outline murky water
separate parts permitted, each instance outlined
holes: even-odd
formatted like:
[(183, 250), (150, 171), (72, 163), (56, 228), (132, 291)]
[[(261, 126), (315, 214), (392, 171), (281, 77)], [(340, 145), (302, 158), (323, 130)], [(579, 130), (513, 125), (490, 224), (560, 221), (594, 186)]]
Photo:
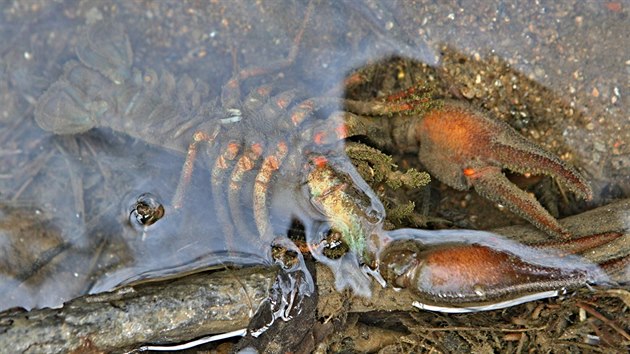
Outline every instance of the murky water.
[[(15, 76), (10, 65), (24, 65), (30, 76), (8, 77), (6, 82), (12, 89), (24, 84), (24, 91), (7, 92), (6, 101), (17, 101), (7, 120), (14, 132), (7, 137), (8, 165), (13, 174), (4, 189), (8, 192), (5, 208), (6, 218), (25, 218), (26, 232), (7, 227), (5, 252), (7, 256), (3, 283), (4, 307), (18, 306), (29, 307), (55, 306), (82, 293), (105, 291), (123, 282), (221, 264), (272, 263), (271, 244), (276, 235), (287, 235), (296, 219), (313, 234), (323, 219), (309, 205), (309, 195), (304, 193), (302, 167), (307, 161), (308, 136), (302, 140), (300, 129), (287, 130), (282, 122), (276, 126), (271, 113), (264, 117), (250, 117), (240, 123), (239, 113), (226, 112), (231, 104), (217, 99), (236, 64), (241, 67), (265, 66), (267, 61), (251, 62), (241, 59), (251, 50), (234, 39), (251, 30), (244, 24), (232, 29), (228, 22), (236, 19), (216, 15), (218, 8), (192, 9), (211, 13), (193, 28), (166, 28), (149, 20), (140, 26), (132, 23), (134, 11), (140, 11), (150, 18), (152, 11), (185, 11), (187, 7), (166, 9), (136, 8), (126, 10), (107, 5), (74, 8), (35, 6), (35, 14), (46, 17), (56, 28), (24, 34), (26, 48), (8, 48), (7, 58), (21, 52), (24, 57), (6, 64), (6, 74)], [(257, 144), (264, 154), (272, 155), (276, 144), (287, 144), (292, 153), (270, 185), (270, 211), (256, 210), (254, 194), (256, 172), (243, 171), (241, 184), (232, 180), (232, 169), (239, 164), (231, 149), (253, 149)], [(275, 23), (264, 30), (279, 43), (266, 60), (283, 60), (302, 24), (290, 17), (302, 18), (307, 7), (300, 3), (284, 11), (286, 23)], [(201, 145), (191, 178), (175, 196), (192, 132), (199, 130), (213, 136), (215, 143)], [(278, 83), (282, 88), (272, 90), (274, 96), (301, 84), (294, 80), (279, 80), (275, 69), (266, 77), (243, 82), (243, 88), (226, 94), (228, 101), (245, 97), (262, 83)], [(160, 220), (148, 222), (138, 215), (146, 194), (165, 211)], [(40, 36), (61, 48), (55, 57), (47, 57), (49, 43), (33, 48)], [(36, 75), (43, 76), (40, 88), (24, 83)], [(269, 230), (261, 231), (257, 219), (270, 221)], [(264, 160), (252, 157), (257, 169), (263, 169)], [(266, 109), (271, 105), (255, 105), (244, 109)], [(30, 166), (23, 151), (33, 155)], [(343, 148), (335, 142), (326, 150)], [(246, 128), (230, 128), (237, 124), (247, 124)], [(28, 139), (34, 146), (20, 147)], [(203, 60), (206, 70), (200, 68), (195, 65)], [(161, 38), (152, 31), (166, 31)], [(296, 100), (309, 95), (305, 89)], [(254, 11), (246, 7), (234, 13)], [(51, 240), (40, 246), (40, 238)], [(12, 117), (22, 112), (21, 120)], [(237, 55), (232, 61), (232, 49)], [(254, 214), (268, 214), (261, 218)]]
[[(0, 37), (12, 39), (0, 42), (0, 161), (1, 242), (0, 291), (5, 296), (1, 308), (56, 306), (83, 293), (106, 290), (126, 280), (169, 274), (224, 263), (272, 263), (272, 237), (260, 239), (257, 235), (307, 234), (307, 240), (320, 241), (327, 223), (305, 186), (310, 156), (326, 155), (367, 199), (366, 207), (376, 214), (373, 228), (380, 230), (383, 207), (343, 154), (341, 144), (313, 145), (314, 133), (330, 126), (320, 115), (296, 129), (287, 126), (290, 117), (284, 113), (285, 123), (269, 119), (275, 115), (251, 114), (251, 122), (225, 111), (228, 81), (237, 68), (263, 67), (287, 57), (308, 9), (305, 2), (259, 5), (250, 2), (221, 4), (84, 2), (72, 4), (14, 2), (2, 6)], [(332, 93), (342, 96), (344, 79), (356, 69), (368, 66), (379, 82), (362, 86), (360, 92), (348, 92), (353, 98), (374, 97), (384, 88), (397, 89), (424, 79), (431, 81), (438, 72), (454, 81), (436, 82), (437, 90), (448, 94), (451, 84), (488, 107), (504, 98), (507, 106), (495, 112), (529, 137), (586, 170), (594, 183), (597, 203), (629, 192), (627, 132), (606, 135), (621, 123), (630, 100), (620, 91), (621, 83), (600, 73), (617, 64), (601, 57), (604, 52), (624, 51), (616, 47), (593, 51), (603, 66), (556, 67), (554, 56), (573, 63), (564, 51), (595, 18), (608, 19), (608, 38), (614, 38), (617, 13), (592, 3), (570, 11), (562, 7), (564, 26), (548, 21), (536, 28), (532, 19), (548, 18), (544, 11), (522, 18), (514, 7), (503, 5), (474, 10), (428, 4), (407, 8), (383, 2), (317, 4), (300, 43), (295, 64), (241, 81), (240, 97), (255, 98), (250, 92), (269, 84), (274, 95), (298, 90), (290, 103), (295, 106), (304, 99)], [(270, 187), (269, 229), (260, 232), (254, 195), (256, 173), (243, 173), (243, 182), (232, 187), (227, 173), (215, 175), (220, 154), (229, 157), (231, 143), (254, 152), (254, 143), (262, 145), (263, 157), (275, 155), (280, 142), (288, 144), (288, 157)], [(193, 130), (201, 130), (212, 136), (216, 126), (224, 126), (214, 145), (201, 144), (191, 180), (184, 189), (181, 209), (172, 204)], [(356, 260), (330, 261), (354, 291), (365, 293), (365, 279)], [(138, 198), (147, 193), (166, 210), (158, 222), (138, 226)], [(484, 32), (462, 27), (480, 12), (493, 19)], [(479, 76), (477, 65), (497, 69), (495, 75)], [(465, 227), (486, 226), (467, 219), (457, 225)], [(597, 134), (586, 147), (581, 141), (592, 133)], [(331, 104), (321, 116), (340, 108)], [(393, 56), (410, 58), (406, 61), (388, 60)], [(249, 124), (241, 128), (229, 129), (234, 124)], [(426, 67), (441, 64), (444, 70)], [(507, 92), (518, 98), (506, 99)], [(40, 126), (60, 134), (45, 132)]]

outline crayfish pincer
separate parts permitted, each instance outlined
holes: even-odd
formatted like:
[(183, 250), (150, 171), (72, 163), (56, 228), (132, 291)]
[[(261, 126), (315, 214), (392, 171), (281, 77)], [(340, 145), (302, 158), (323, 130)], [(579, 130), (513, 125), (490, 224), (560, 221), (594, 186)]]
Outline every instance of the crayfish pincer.
[(529, 301), (560, 295), (568, 290), (574, 289), (590, 284), (605, 284), (610, 282), (605, 270), (613, 265), (610, 261), (603, 265), (593, 264), (574, 254), (583, 252), (611, 241), (623, 235), (619, 233), (591, 235), (567, 242), (561, 250), (544, 245), (526, 246), (488, 232), (465, 230), (441, 231), (403, 230), (390, 231), (391, 241), (380, 254), (380, 272), (391, 286), (410, 289), (417, 297), (414, 306), (424, 309), (445, 312), (465, 312), (489, 310), (507, 307)]

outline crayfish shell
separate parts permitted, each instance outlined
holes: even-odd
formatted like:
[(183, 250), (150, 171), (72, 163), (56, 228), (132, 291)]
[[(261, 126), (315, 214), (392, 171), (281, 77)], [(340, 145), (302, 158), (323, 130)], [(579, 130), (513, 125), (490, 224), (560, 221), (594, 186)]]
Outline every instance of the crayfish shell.
[(39, 99), (35, 111), (35, 119), (38, 125), (44, 130), (58, 134), (75, 134), (84, 132), (95, 126), (98, 120), (98, 116), (107, 110), (107, 104), (103, 101), (97, 102), (93, 102), (88, 99), (85, 94), (65, 81), (58, 81), (51, 86)]
[(91, 26), (90, 26), (84, 34), (79, 40), (76, 47), (76, 53), (81, 62), (88, 67), (99, 72), (117, 84), (121, 84), (131, 76), (131, 68), (133, 61), (133, 55), (129, 39), (124, 29), (119, 25), (106, 21), (101, 21)]
[(511, 244), (505, 239), (501, 247), (494, 247), (490, 244), (446, 242), (439, 244), (424, 244), (417, 240), (409, 239), (392, 241), (380, 255), (380, 271), (386, 281), (396, 287), (409, 288), (417, 295), (419, 300), (440, 305), (461, 306), (475, 306), (503, 302), (528, 295), (555, 290), (577, 288), (593, 282), (606, 282), (606, 276), (602, 274), (597, 266), (574, 256), (566, 256), (566, 260), (557, 253), (533, 248), (514, 243), (515, 247), (513, 251), (506, 248)]

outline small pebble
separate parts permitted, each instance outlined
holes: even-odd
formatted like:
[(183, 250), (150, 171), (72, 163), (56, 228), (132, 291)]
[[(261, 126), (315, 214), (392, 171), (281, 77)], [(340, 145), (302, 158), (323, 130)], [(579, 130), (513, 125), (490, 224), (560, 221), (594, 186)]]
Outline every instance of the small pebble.
[(592, 92), (592, 96), (595, 97), (599, 97), (599, 90), (597, 88), (593, 88)]

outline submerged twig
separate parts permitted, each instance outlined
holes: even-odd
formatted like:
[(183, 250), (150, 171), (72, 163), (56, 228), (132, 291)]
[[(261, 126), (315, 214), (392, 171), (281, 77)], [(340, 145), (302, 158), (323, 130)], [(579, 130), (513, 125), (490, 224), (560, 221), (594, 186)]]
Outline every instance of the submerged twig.
[(182, 342), (210, 334), (229, 332), (247, 327), (252, 316), (269, 296), (271, 287), (276, 277), (277, 269), (255, 267), (246, 269), (223, 271), (209, 274), (200, 273), (173, 281), (150, 283), (124, 287), (112, 292), (82, 297), (69, 302), (59, 309), (46, 309), (14, 314), (5, 312), (0, 318), (0, 352), (9, 349), (13, 352), (28, 353), (52, 353), (69, 352), (86, 346), (106, 352), (133, 349), (144, 343), (165, 343)]

